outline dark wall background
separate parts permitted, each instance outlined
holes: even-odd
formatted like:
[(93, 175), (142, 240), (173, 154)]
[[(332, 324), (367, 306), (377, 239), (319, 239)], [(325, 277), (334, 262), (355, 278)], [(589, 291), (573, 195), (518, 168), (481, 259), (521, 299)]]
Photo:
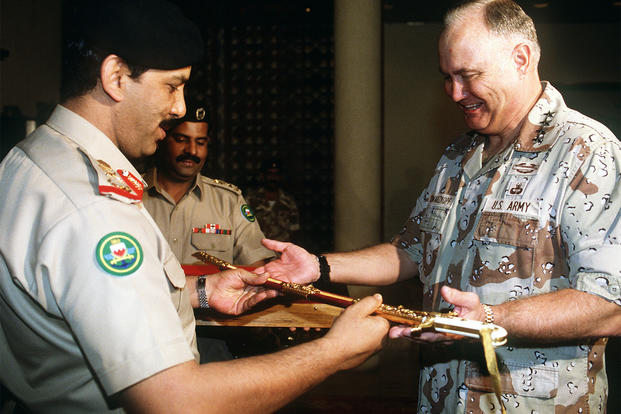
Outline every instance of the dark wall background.
[(231, 182), (242, 188), (244, 192), (259, 185), (259, 169), (262, 161), (271, 158), (282, 159), (285, 176), (285, 187), (295, 198), (300, 210), (301, 230), (297, 241), (314, 252), (332, 250), (333, 196), (333, 69), (334, 63), (332, 1), (213, 1), (209, 2), (178, 0), (179, 6), (202, 27), (207, 46), (205, 61), (193, 68), (192, 89), (205, 95), (210, 107), (210, 133), (212, 140), (204, 174)]

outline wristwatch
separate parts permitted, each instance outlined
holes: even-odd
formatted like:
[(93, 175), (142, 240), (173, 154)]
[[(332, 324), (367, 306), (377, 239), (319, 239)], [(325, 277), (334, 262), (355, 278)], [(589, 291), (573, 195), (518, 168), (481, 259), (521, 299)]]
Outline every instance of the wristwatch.
[(205, 286), (206, 276), (204, 275), (198, 277), (196, 286), (198, 297), (199, 307), (203, 309), (206, 309), (210, 307), (208, 302), (207, 295), (205, 290)]

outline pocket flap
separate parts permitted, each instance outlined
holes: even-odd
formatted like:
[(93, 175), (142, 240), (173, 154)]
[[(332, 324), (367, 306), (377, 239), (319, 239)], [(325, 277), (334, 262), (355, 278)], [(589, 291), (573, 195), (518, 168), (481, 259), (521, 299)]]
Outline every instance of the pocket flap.
[(228, 249), (229, 244), (231, 245), (230, 248), (232, 248), (232, 236), (227, 234), (215, 234), (193, 233), (191, 236), (191, 243), (195, 248), (199, 250), (216, 251), (224, 251)]
[(538, 228), (538, 220), (534, 219), (523, 219), (509, 213), (487, 212), (483, 212), (475, 233), (475, 239), (482, 241), (500, 243), (518, 247), (531, 248), (535, 246), (537, 240)]
[(184, 287), (186, 282), (185, 272), (183, 270), (177, 259), (176, 259), (172, 253), (171, 253), (165, 261), (164, 264), (164, 270), (167, 277), (173, 286), (180, 289)]
[[(555, 397), (558, 391), (558, 373), (555, 368), (538, 365), (530, 365), (516, 361), (503, 360), (505, 361), (499, 361), (499, 365), (501, 384), (501, 393), (540, 398), (551, 398)], [(478, 364), (470, 362), (467, 364), (466, 379), (466, 386), (470, 389), (477, 391), (490, 392), (494, 392), (491, 377), (487, 372), (483, 372)]]

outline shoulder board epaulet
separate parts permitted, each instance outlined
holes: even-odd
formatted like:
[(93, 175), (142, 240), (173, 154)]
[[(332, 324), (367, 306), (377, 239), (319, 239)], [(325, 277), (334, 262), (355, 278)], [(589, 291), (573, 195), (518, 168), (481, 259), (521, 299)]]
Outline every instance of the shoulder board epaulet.
[[(102, 160), (96, 160), (97, 164), (101, 170), (99, 176), (99, 193), (121, 201), (133, 203), (141, 202), (143, 193), (143, 187), (142, 180), (136, 177), (129, 171), (120, 169), (115, 170), (106, 162)], [(101, 173), (103, 171), (103, 178)]]
[(242, 192), (240, 188), (234, 185), (218, 179), (212, 179), (207, 177), (203, 177), (204, 181), (209, 184), (222, 188), (226, 189), (233, 192), (237, 194), (241, 194)]

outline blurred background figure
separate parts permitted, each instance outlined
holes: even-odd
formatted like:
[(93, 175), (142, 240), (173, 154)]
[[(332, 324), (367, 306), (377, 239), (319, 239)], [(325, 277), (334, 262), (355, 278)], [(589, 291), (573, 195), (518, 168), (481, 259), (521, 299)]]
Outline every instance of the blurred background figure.
[(281, 160), (275, 158), (271, 158), (264, 161), (261, 166), (260, 177), (261, 186), (249, 192), (247, 199), (257, 218), (264, 233), (267, 238), (282, 241), (290, 241), (297, 240), (300, 228), (299, 211), (296, 203), (293, 197), (283, 189), (284, 170)]

